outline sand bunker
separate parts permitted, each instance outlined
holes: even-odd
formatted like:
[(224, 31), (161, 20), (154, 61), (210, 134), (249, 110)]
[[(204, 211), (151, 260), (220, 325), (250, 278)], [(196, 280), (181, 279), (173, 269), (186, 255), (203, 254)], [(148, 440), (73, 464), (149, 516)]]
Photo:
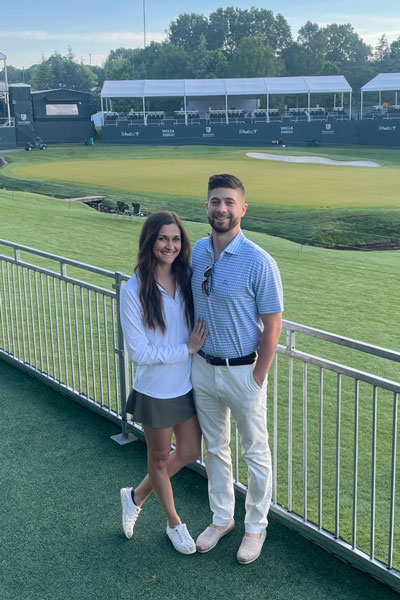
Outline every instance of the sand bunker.
[(374, 167), (378, 167), (381, 165), (374, 161), (362, 161), (358, 160), (348, 161), (343, 161), (337, 160), (316, 156), (305, 156), (283, 155), (268, 153), (247, 153), (248, 157), (264, 160), (269, 160), (285, 162), (304, 163), (314, 163), (331, 165), (342, 166), (353, 166)]

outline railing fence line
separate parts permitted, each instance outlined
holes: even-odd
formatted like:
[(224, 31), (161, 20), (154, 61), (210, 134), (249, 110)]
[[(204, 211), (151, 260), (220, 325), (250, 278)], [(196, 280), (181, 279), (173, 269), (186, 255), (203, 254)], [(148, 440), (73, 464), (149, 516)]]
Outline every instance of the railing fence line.
[[(400, 360), (400, 352), (383, 348), (285, 320), (286, 343), (279, 346), (270, 377), (268, 405), (273, 414), (268, 423), (272, 429), (273, 493), (271, 512), (277, 518), (324, 547), (400, 591), (399, 511), (396, 505), (397, 467), (398, 406), (400, 383), (345, 364), (343, 352), (358, 351), (375, 360), (384, 359), (396, 367)], [(127, 394), (134, 376), (134, 366), (128, 362), (119, 317), (120, 292), (128, 276), (118, 272), (113, 272), (0, 239), (0, 275), (0, 357), (22, 368), (66, 394), (120, 424), (124, 440), (132, 433), (142, 433), (141, 427), (130, 420), (125, 410)], [(247, 473), (241, 456), (238, 432), (235, 426), (232, 444), (234, 474), (237, 491), (246, 491)], [(317, 355), (314, 348), (320, 341), (328, 344), (335, 360)], [(305, 349), (300, 351), (296, 334), (301, 335)], [(204, 470), (203, 451), (197, 467)], [(391, 439), (388, 455), (384, 457), (384, 448)]]

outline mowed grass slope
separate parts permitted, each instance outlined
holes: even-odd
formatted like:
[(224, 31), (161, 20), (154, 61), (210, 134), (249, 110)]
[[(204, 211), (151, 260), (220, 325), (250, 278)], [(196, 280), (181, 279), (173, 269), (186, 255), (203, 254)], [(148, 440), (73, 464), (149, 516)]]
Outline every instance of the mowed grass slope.
[[(284, 239), (254, 232), (245, 232), (249, 237), (273, 255), (277, 261), (281, 270), (285, 289), (285, 318), (379, 345), (395, 348), (400, 348), (400, 332), (396, 325), (398, 318), (398, 299), (400, 291), (400, 251), (376, 252), (335, 251), (312, 247), (305, 247)], [(99, 213), (84, 205), (38, 195), (0, 190), (0, 237), (108, 269), (131, 273), (135, 262), (141, 222), (135, 218)], [(210, 230), (208, 223), (187, 222), (186, 226), (192, 242), (207, 235)]]
[(283, 163), (251, 159), (245, 154), (255, 148), (169, 147), (129, 147), (97, 146), (89, 149), (78, 147), (63, 149), (51, 149), (46, 153), (14, 154), (9, 157), (12, 163), (0, 171), (0, 184), (27, 191), (37, 191), (66, 197), (105, 193), (108, 201), (139, 201), (144, 211), (168, 208), (178, 211), (187, 219), (204, 220), (203, 206), (207, 179), (214, 172), (232, 172), (244, 180), (248, 193), (249, 209), (244, 224), (248, 228), (308, 244), (315, 244), (372, 247), (400, 247), (400, 163), (398, 150), (352, 149), (288, 149), (276, 151), (294, 154), (318, 154), (346, 160), (376, 159), (382, 166), (378, 168)]

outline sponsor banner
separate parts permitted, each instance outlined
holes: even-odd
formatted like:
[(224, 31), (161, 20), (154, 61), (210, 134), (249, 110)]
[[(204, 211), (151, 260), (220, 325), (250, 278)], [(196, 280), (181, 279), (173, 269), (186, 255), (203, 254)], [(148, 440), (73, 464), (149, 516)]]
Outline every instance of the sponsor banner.
[(126, 124), (119, 126), (105, 126), (102, 130), (102, 138), (104, 143), (176, 144), (249, 145), (268, 147), (278, 143), (288, 146), (327, 145), (347, 145), (358, 144), (400, 146), (400, 122), (393, 121), (366, 121), (298, 122), (282, 123), (278, 122), (262, 123), (229, 124), (193, 125), (175, 124), (171, 126), (165, 125), (154, 125), (150, 126), (138, 125), (128, 128)]

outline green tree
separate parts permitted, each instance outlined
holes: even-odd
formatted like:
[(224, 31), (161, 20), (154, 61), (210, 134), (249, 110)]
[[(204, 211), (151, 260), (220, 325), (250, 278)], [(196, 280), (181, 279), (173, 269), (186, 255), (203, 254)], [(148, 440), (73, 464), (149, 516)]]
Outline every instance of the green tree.
[(282, 65), (281, 60), (277, 59), (271, 47), (265, 44), (261, 36), (243, 37), (233, 54), (230, 69), (231, 77), (257, 77), (276, 76), (282, 72)]
[(390, 53), (390, 49), (386, 34), (383, 34), (378, 40), (378, 42), (374, 49), (373, 56), (374, 61), (378, 68), (386, 64), (389, 59)]
[(388, 72), (400, 72), (400, 35), (399, 38), (393, 41), (390, 46), (390, 50), (387, 67)]
[(23, 83), (30, 84), (31, 77), (34, 67), (24, 68), (18, 68), (8, 65), (7, 68), (8, 83)]
[(274, 29), (275, 27), (276, 44), (276, 50), (280, 52), (290, 45), (293, 41), (290, 27), (284, 16), (282, 14), (278, 13), (275, 18), (275, 22)]
[(111, 60), (108, 58), (105, 63), (104, 68), (104, 75), (106, 80), (130, 80), (137, 79), (137, 74), (134, 66), (132, 62), (127, 58), (120, 57)]
[(31, 86), (34, 90), (53, 89), (61, 88), (74, 89), (81, 91), (90, 92), (97, 82), (95, 74), (87, 67), (82, 64), (76, 63), (71, 48), (69, 48), (67, 56), (63, 56), (56, 50), (47, 60), (43, 57), (41, 63), (32, 70)]
[(324, 28), (325, 35), (327, 36), (326, 45), (326, 50), (325, 59), (338, 65), (344, 65), (347, 63), (357, 63), (361, 66), (367, 62), (372, 53), (371, 47), (364, 43), (358, 34), (354, 30), (350, 24), (337, 25), (339, 24), (331, 24)]
[(173, 45), (178, 46), (188, 51), (196, 50), (201, 42), (202, 36), (206, 40), (208, 26), (209, 26), (208, 20), (204, 15), (193, 13), (183, 13), (178, 16), (176, 20), (171, 22), (168, 32), (168, 39)]
[(188, 67), (190, 71), (190, 78), (202, 78), (213, 77), (210, 73), (210, 69), (212, 56), (210, 51), (207, 48), (207, 44), (206, 39), (204, 34), (201, 34), (198, 45), (194, 51), (190, 53), (188, 61)]
[(43, 56), (41, 61), (32, 72), (31, 81), (32, 89), (35, 90), (46, 89), (50, 89), (53, 87), (52, 84), (53, 83), (52, 76), (51, 67), (47, 60)]
[(220, 8), (209, 15), (209, 26), (207, 32), (208, 45), (209, 49), (215, 49), (220, 48), (230, 57), (238, 46), (241, 40), (246, 37), (260, 37), (275, 53), (280, 52), (284, 48), (291, 43), (292, 39), (289, 25), (282, 15), (278, 14), (275, 19), (273, 12), (267, 9), (258, 9), (253, 7), (249, 10), (243, 10), (238, 8), (228, 7), (225, 9)]
[(225, 55), (221, 49), (210, 50), (209, 71), (209, 78), (224, 78), (228, 76), (229, 68), (228, 60)]
[(321, 74), (325, 64), (325, 60), (323, 54), (317, 54), (308, 47), (297, 42), (294, 42), (282, 51), (281, 56), (285, 66), (284, 69), (287, 76), (319, 75)]
[(183, 49), (167, 41), (160, 43), (153, 42), (148, 46), (142, 50), (140, 58), (141, 62), (140, 74), (139, 78), (146, 79), (178, 79), (190, 77), (189, 60), (189, 53)]
[(315, 55), (317, 59), (323, 60), (326, 53), (328, 38), (324, 29), (318, 26), (318, 24), (307, 21), (306, 24), (299, 29), (297, 41), (303, 48), (308, 50)]

